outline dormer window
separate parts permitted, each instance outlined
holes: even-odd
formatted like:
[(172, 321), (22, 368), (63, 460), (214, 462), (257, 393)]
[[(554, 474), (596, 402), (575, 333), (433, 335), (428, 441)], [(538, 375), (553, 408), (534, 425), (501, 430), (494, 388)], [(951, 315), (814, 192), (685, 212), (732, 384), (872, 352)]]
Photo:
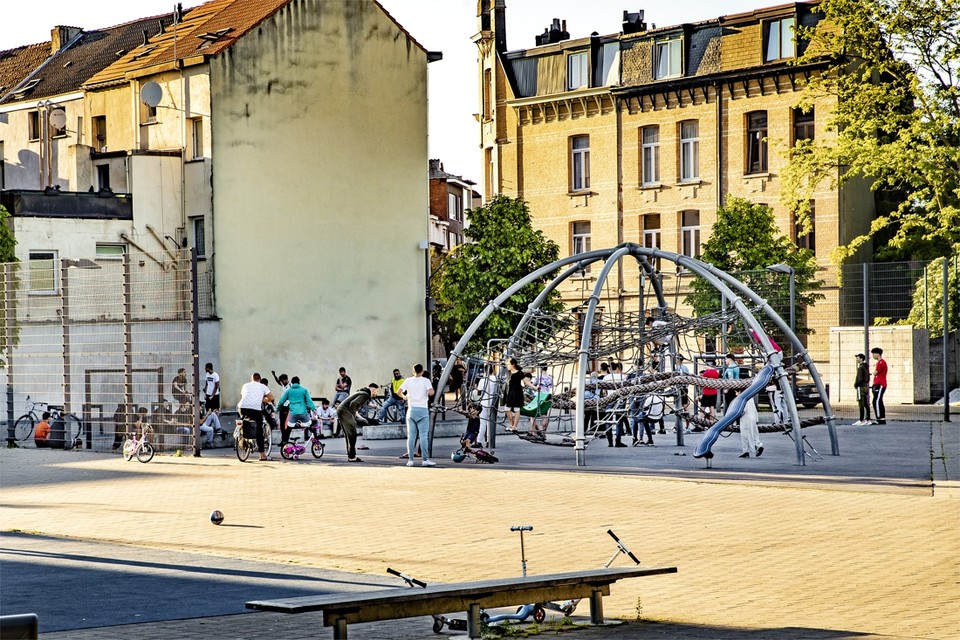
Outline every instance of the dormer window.
[(589, 76), (588, 57), (587, 52), (579, 52), (570, 54), (567, 59), (567, 90), (573, 90), (588, 86), (589, 82)]
[(655, 79), (661, 79), (678, 76), (682, 75), (682, 40), (679, 38), (657, 42), (655, 45), (654, 66), (654, 75)]
[(764, 62), (771, 62), (795, 57), (795, 42), (794, 31), (796, 19), (791, 17), (764, 23)]

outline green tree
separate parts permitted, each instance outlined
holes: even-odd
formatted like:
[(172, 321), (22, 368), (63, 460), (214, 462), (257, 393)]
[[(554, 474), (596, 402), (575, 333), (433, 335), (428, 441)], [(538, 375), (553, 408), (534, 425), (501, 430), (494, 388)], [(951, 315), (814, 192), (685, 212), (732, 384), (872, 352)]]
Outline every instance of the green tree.
[(839, 264), (872, 238), (880, 259), (926, 259), (945, 255), (960, 239), (960, 16), (960, 0), (823, 0), (818, 7), (824, 18), (813, 28), (798, 28), (798, 39), (810, 41), (796, 64), (827, 61), (830, 68), (809, 81), (800, 106), (806, 108), (822, 97), (834, 97), (837, 105), (827, 121), (828, 134), (800, 143), (791, 152), (791, 161), (782, 176), (784, 201), (808, 229), (809, 202), (819, 184), (826, 182), (835, 187), (853, 179), (864, 179), (880, 195), (881, 205), (869, 231), (836, 250), (832, 258)]
[[(700, 259), (736, 277), (766, 299), (783, 318), (789, 317), (789, 298), (786, 294), (787, 276), (766, 271), (766, 267), (782, 263), (794, 268), (795, 299), (798, 308), (813, 304), (824, 296), (816, 291), (823, 283), (816, 279), (816, 261), (812, 251), (799, 248), (785, 236), (779, 234), (773, 214), (767, 205), (753, 203), (745, 199), (729, 196), (724, 207), (718, 209), (716, 222), (712, 228), (710, 239), (704, 243)], [(693, 291), (685, 298), (699, 317), (721, 310), (721, 295), (712, 285), (698, 276), (692, 284)], [(805, 323), (805, 314), (797, 313), (797, 335), (810, 332)]]
[[(10, 215), (4, 206), (0, 204), (0, 367), (4, 367), (7, 363), (3, 357), (8, 347), (7, 342), (8, 338), (7, 321), (7, 299), (8, 291), (17, 289), (19, 285), (16, 276), (16, 272), (5, 269), (5, 263), (18, 261), (15, 255), (16, 240), (9, 223)], [(18, 328), (13, 326), (12, 336), (14, 346), (18, 338)], [(11, 277), (11, 283), (6, 280)]]
[[(467, 212), (470, 223), (464, 234), (471, 241), (458, 246), (445, 257), (432, 282), (433, 294), (437, 302), (437, 328), (445, 345), (450, 349), (487, 304), (516, 282), (530, 273), (558, 259), (559, 255), (558, 245), (533, 228), (529, 210), (525, 201), (501, 195), (479, 208)], [(474, 351), (483, 348), (489, 339), (509, 337), (529, 304), (542, 290), (549, 277), (544, 277), (527, 285), (507, 300), (498, 311), (494, 312), (472, 338), (469, 348)], [(546, 309), (553, 309), (553, 301)]]
[(0, 263), (14, 262), (18, 260), (15, 255), (16, 240), (9, 222), (10, 215), (6, 208), (0, 204)]
[[(943, 265), (945, 258), (939, 258), (932, 261), (926, 267), (924, 277), (919, 280), (914, 288), (911, 311), (903, 323), (927, 329), (931, 338), (943, 336)], [(960, 262), (960, 246), (957, 246), (947, 265), (948, 276), (948, 327), (952, 330), (960, 326)]]

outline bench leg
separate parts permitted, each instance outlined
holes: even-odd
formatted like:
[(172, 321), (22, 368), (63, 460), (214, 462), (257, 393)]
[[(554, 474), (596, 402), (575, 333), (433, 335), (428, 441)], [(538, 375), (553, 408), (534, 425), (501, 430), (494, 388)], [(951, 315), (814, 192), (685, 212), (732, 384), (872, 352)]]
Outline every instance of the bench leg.
[(347, 623), (346, 619), (342, 617), (339, 617), (335, 619), (333, 626), (333, 634), (334, 640), (347, 640)]
[(595, 590), (591, 592), (590, 601), (590, 616), (592, 625), (603, 625), (604, 623), (602, 600), (603, 595), (600, 590)]
[(479, 603), (470, 603), (467, 615), (467, 623), (468, 637), (472, 639), (481, 638), (480, 607)]

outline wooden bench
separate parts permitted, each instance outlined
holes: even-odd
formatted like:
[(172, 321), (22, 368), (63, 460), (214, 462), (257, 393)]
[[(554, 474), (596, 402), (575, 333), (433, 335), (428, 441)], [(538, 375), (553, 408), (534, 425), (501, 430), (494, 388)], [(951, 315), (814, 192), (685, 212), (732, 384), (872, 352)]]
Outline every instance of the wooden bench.
[(468, 634), (470, 638), (480, 638), (480, 610), (529, 603), (565, 600), (575, 598), (589, 598), (591, 624), (603, 624), (602, 596), (609, 595), (611, 584), (622, 579), (678, 572), (676, 567), (639, 567), (596, 569), (554, 574), (509, 578), (463, 583), (429, 585), (424, 589), (392, 588), (356, 593), (341, 593), (247, 602), (245, 608), (294, 614), (323, 611), (323, 625), (334, 627), (334, 640), (347, 640), (347, 624), (369, 622), (463, 611), (467, 613)]

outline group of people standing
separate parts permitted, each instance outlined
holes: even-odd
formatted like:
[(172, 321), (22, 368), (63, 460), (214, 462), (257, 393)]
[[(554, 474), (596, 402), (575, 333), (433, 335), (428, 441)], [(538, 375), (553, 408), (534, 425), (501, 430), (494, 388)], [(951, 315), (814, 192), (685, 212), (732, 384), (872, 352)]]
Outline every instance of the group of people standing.
[[(877, 346), (871, 350), (871, 356), (874, 360), (873, 383), (870, 385), (870, 372), (865, 353), (856, 353), (857, 369), (854, 385), (856, 393), (859, 412), (859, 420), (853, 423), (854, 426), (864, 426), (873, 424), (886, 425), (884, 397), (887, 386), (887, 365), (882, 356), (883, 350)], [(871, 421), (871, 405), (873, 408), (875, 419)]]

